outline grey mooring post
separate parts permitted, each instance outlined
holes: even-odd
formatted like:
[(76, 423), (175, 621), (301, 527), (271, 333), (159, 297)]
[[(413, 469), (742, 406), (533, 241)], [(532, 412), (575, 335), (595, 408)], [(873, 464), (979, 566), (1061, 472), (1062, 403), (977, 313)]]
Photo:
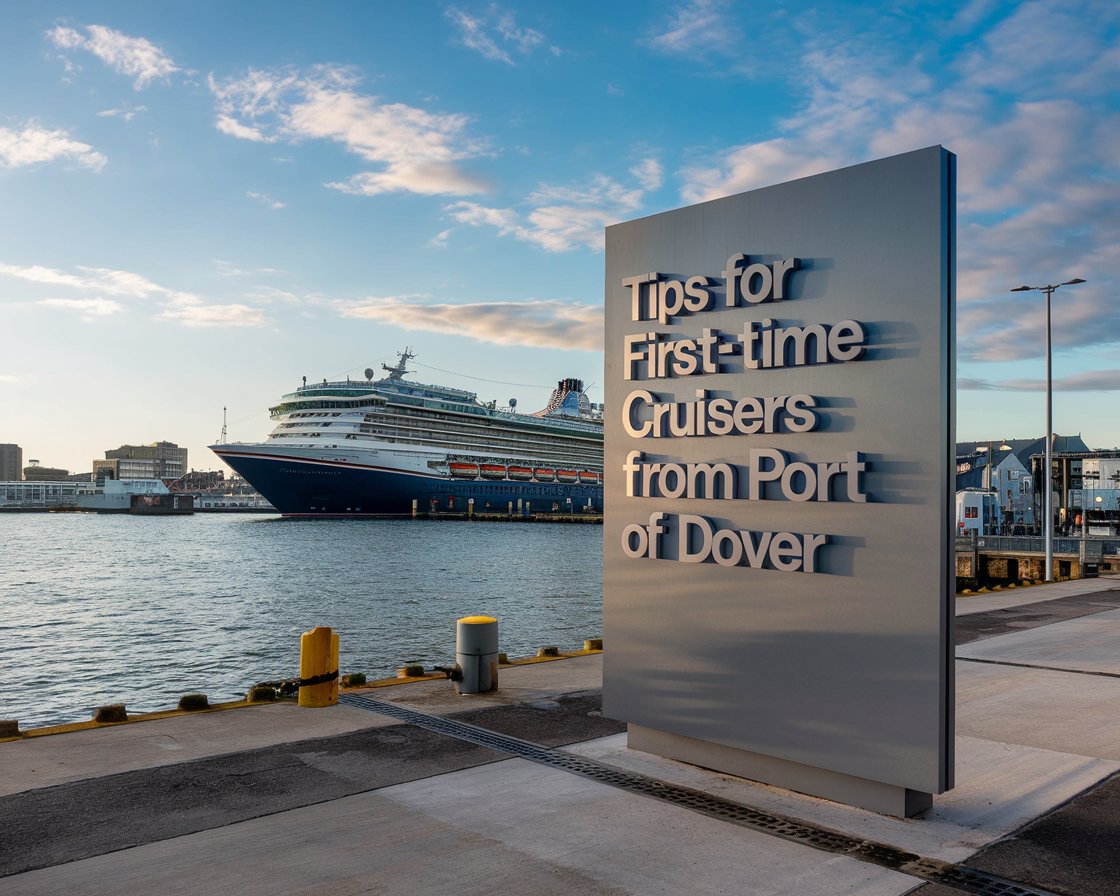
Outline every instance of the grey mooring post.
[(456, 661), (462, 676), (457, 685), (459, 694), (471, 694), (496, 690), (498, 686), (498, 623), (495, 618), (487, 616), (471, 616), (458, 619), (456, 637)]

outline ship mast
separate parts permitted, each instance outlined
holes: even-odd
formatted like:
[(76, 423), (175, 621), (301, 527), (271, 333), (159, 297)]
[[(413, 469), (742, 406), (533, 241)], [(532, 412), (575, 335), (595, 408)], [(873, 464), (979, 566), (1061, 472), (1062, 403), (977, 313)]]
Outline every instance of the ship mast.
[(416, 357), (410, 347), (406, 347), (404, 351), (398, 353), (399, 357), (398, 363), (392, 367), (382, 362), (381, 368), (389, 373), (388, 379), (391, 381), (401, 380), (405, 374), (409, 373), (406, 366), (408, 361)]

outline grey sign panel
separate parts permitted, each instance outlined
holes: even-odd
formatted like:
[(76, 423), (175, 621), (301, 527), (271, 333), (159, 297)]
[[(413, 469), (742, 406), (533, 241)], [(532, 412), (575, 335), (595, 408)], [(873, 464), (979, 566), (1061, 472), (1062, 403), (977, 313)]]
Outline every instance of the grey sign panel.
[(606, 323), (605, 713), (643, 729), (931, 795), (952, 787), (952, 505), (955, 156), (934, 147), (633, 221), (607, 228)]

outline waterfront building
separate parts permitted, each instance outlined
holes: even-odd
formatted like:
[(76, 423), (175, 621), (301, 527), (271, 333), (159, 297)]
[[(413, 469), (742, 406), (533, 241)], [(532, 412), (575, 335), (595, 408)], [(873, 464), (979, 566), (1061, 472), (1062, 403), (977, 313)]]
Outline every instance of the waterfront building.
[(41, 466), (37, 460), (29, 460), (29, 466), (23, 468), (23, 474), (22, 479), (25, 481), (63, 481), (67, 479), (69, 471), (65, 469)]
[[(1120, 521), (1120, 449), (1096, 450), (1059, 450), (1056, 446), (1052, 453), (1052, 471), (1056, 525), (1060, 531), (1076, 535), (1082, 529), (1082, 517), (1087, 511), (1088, 521), (1085, 528), (1104, 527), (1107, 533), (1117, 531)], [(1045, 461), (1042, 453), (1030, 459), (1040, 475)]]
[[(965, 490), (990, 492), (995, 512), (989, 514), (989, 526), (980, 525), (980, 534), (1038, 534), (1041, 530), (1045, 482), (1045, 439), (957, 443), (956, 489), (959, 497)], [(1057, 532), (1078, 536), (1082, 530), (1082, 516), (1087, 514), (1086, 530), (1091, 534), (1105, 534), (1120, 530), (1120, 449), (1093, 450), (1078, 436), (1052, 436), (1053, 524)], [(963, 503), (958, 496), (957, 524), (960, 529), (962, 507), (976, 505), (976, 499)]]
[(958, 534), (979, 536), (991, 533), (997, 524), (998, 510), (995, 493), (987, 490), (970, 488), (956, 492), (956, 514)]
[(114, 479), (153, 479), (176, 480), (187, 472), (187, 448), (181, 448), (174, 443), (161, 441), (146, 445), (123, 445), (119, 448), (105, 451), (105, 460), (93, 460), (93, 475), (95, 480)]
[(57, 481), (0, 481), (0, 510), (39, 509), (48, 509), (54, 507), (68, 507), (77, 506), (77, 495), (92, 494), (95, 490), (93, 482)]
[(23, 464), (23, 454), (22, 449), (19, 445), (8, 443), (0, 444), (0, 481), (20, 481)]

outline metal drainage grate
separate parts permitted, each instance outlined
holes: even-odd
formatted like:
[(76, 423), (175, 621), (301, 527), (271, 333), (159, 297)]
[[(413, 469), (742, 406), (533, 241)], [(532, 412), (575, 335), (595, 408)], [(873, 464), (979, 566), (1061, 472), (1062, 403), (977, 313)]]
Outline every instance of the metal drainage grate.
[(421, 728), (579, 775), (629, 792), (647, 796), (709, 816), (834, 854), (840, 854), (977, 896), (1057, 896), (1052, 892), (1007, 880), (980, 870), (922, 857), (886, 844), (877, 843), (750, 807), (703, 792), (619, 769), (563, 751), (546, 747), (466, 723), (424, 713), (395, 704), (353, 694), (340, 695), (341, 702), (392, 717)]

